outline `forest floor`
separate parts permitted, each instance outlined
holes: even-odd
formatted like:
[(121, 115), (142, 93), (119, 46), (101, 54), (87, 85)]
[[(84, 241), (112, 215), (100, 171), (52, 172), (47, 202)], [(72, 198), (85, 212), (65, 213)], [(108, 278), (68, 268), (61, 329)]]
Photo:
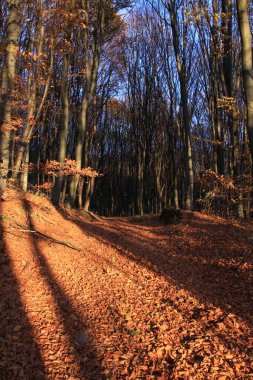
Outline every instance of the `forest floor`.
[[(24, 379), (31, 380), (53, 379), (91, 380), (104, 379), (164, 379), (202, 379), (206, 380), (253, 379), (253, 222), (236, 223), (194, 212), (184, 212), (181, 222), (171, 225), (163, 226), (158, 217), (114, 218), (87, 217), (75, 211), (70, 211), (63, 208), (55, 209), (46, 198), (9, 189), (5, 201), (1, 202), (0, 216), (2, 239), (0, 250), (0, 380)], [(74, 249), (48, 238), (52, 238), (78, 246), (80, 250)]]

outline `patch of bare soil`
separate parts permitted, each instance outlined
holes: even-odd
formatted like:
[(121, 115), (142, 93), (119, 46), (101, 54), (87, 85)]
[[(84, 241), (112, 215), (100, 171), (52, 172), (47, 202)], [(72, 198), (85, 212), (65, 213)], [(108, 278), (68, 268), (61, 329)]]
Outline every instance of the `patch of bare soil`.
[(54, 208), (47, 199), (9, 190), (5, 201), (1, 203), (0, 290), (0, 380), (21, 379), (37, 380), (48, 379), (78, 379), (82, 380), (111, 379), (195, 379), (214, 379), (221, 380), (253, 378), (253, 286), (253, 226), (250, 222), (243, 224), (229, 223), (219, 218), (206, 216), (199, 213), (184, 212), (182, 221), (174, 225), (163, 226), (157, 218), (86, 218), (77, 212)]

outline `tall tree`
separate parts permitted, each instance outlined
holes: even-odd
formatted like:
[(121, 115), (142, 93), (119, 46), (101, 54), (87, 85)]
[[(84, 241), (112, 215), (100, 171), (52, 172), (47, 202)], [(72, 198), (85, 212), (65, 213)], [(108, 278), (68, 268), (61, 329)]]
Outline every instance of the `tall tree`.
[(2, 88), (0, 100), (0, 193), (4, 193), (6, 186), (6, 182), (8, 174), (9, 164), (10, 142), (10, 131), (12, 128), (12, 107), (11, 103), (14, 98), (14, 85), (16, 65), (16, 61), (18, 50), (18, 40), (20, 33), (20, 1), (16, 0), (10, 0), (8, 3), (9, 14), (8, 18), (7, 35), (7, 43), (3, 71)]
[(237, 0), (238, 19), (241, 38), (242, 46), (242, 63), (243, 79), (245, 96), (246, 100), (247, 118), (247, 127), (251, 157), (252, 172), (253, 170), (253, 68), (252, 45), (252, 37), (249, 19), (248, 9), (249, 5), (249, 0)]
[[(64, 18), (64, 23), (66, 30), (63, 36), (63, 44), (62, 71), (61, 88), (60, 92), (62, 104), (62, 111), (60, 125), (58, 135), (59, 144), (58, 153), (58, 162), (63, 163), (67, 157), (67, 141), (69, 121), (69, 108), (70, 104), (69, 99), (70, 94), (69, 81), (70, 56), (71, 52), (71, 48), (73, 40), (73, 33), (74, 23), (72, 17), (69, 17), (69, 14), (74, 14), (78, 17), (76, 10), (76, 5), (74, 0), (72, 0), (71, 3), (66, 3), (63, 7), (65, 17)], [(58, 205), (60, 200), (60, 196), (62, 188), (63, 177), (60, 176), (56, 178), (52, 194), (52, 200), (53, 204)]]

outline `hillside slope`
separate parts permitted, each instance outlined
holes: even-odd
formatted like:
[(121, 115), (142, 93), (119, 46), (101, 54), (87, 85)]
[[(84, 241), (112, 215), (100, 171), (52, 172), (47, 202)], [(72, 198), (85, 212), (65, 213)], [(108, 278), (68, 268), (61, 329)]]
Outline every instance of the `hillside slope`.
[(221, 219), (196, 213), (185, 212), (179, 224), (163, 226), (157, 218), (95, 218), (91, 220), (77, 212), (54, 208), (47, 199), (9, 189), (5, 202), (0, 202), (1, 214), (0, 287), (0, 379), (82, 379), (86, 380), (107, 379), (248, 379), (253, 378), (253, 314), (253, 227), (252, 222), (242, 225), (229, 223)]

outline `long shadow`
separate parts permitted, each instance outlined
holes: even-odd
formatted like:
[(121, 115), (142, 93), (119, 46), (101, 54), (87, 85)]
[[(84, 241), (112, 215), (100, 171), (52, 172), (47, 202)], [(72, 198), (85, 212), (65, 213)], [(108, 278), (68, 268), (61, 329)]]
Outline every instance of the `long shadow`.
[[(211, 304), (221, 309), (226, 315), (235, 314), (252, 329), (253, 325), (253, 276), (249, 269), (238, 266), (242, 257), (238, 251), (236, 245), (240, 229), (225, 227), (226, 236), (222, 235), (221, 225), (214, 226), (207, 221), (199, 221), (197, 216), (193, 220), (193, 227), (189, 234), (189, 239), (187, 239), (188, 231), (182, 232), (182, 228), (176, 227), (172, 235), (166, 237), (166, 231), (170, 231), (170, 226), (162, 228), (167, 246), (160, 247), (156, 237), (146, 239), (140, 227), (139, 236), (126, 229), (126, 224), (119, 221), (115, 222), (111, 221), (106, 225), (102, 223), (88, 223), (79, 218), (72, 220), (85, 234), (91, 236), (115, 249), (122, 255), (171, 281), (180, 288), (184, 288), (205, 305)], [(218, 244), (227, 239), (234, 239), (228, 245), (227, 251)], [(214, 241), (213, 247), (209, 253), (206, 242), (209, 237)], [(160, 235), (160, 230), (150, 227), (149, 233)], [(62, 208), (60, 211), (65, 218), (68, 214)], [(246, 263), (252, 261), (248, 252)]]
[(4, 380), (19, 379), (23, 378), (29, 380), (37, 379), (40, 380), (46, 379), (45, 370), (39, 347), (33, 335), (32, 328), (28, 318), (23, 304), (21, 298), (18, 281), (12, 267), (12, 260), (8, 245), (7, 233), (3, 231), (6, 229), (4, 221), (5, 219), (4, 211), (0, 204), (0, 233), (1, 237), (0, 248), (0, 337), (0, 379)]
[[(34, 255), (41, 274), (54, 299), (56, 306), (59, 320), (63, 324), (63, 328), (68, 337), (72, 351), (71, 355), (75, 357), (75, 361), (76, 373), (70, 373), (69, 376), (78, 376), (79, 379), (86, 380), (100, 380), (104, 377), (101, 375), (102, 371), (99, 358), (97, 356), (97, 349), (92, 345), (91, 340), (87, 333), (87, 327), (83, 318), (83, 317), (74, 306), (71, 300), (58, 283), (40, 248), (38, 241), (35, 237), (31, 237), (31, 243), (33, 247)], [(23, 198), (23, 206), (27, 213), (27, 222), (30, 229), (35, 229), (32, 216), (32, 208), (30, 202)], [(64, 357), (60, 359), (64, 361)]]

